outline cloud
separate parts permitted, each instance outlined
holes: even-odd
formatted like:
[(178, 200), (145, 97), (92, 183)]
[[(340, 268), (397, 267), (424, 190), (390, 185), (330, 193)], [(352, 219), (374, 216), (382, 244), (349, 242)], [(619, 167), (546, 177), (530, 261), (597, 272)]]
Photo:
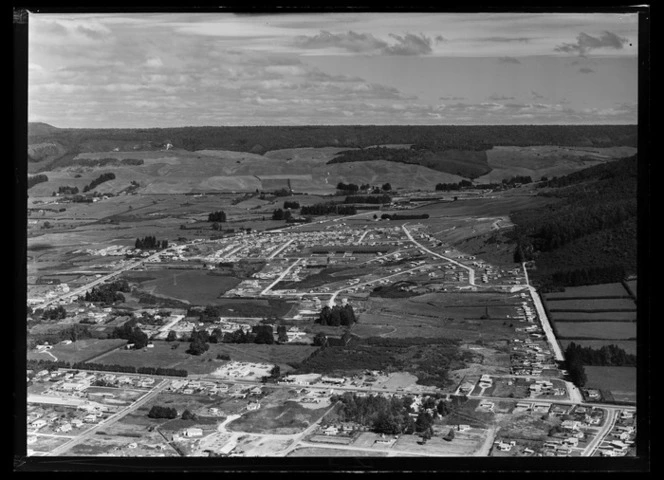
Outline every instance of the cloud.
[(445, 42), (447, 39), (441, 35), (437, 35), (435, 38), (435, 40), (436, 44)]
[(576, 43), (565, 43), (555, 46), (554, 51), (566, 53), (576, 53), (580, 56), (584, 56), (593, 50), (602, 48), (619, 50), (623, 48), (624, 44), (630, 42), (627, 38), (618, 36), (614, 33), (605, 30), (600, 37), (594, 37), (583, 32), (578, 35)]
[(516, 42), (523, 43), (527, 43), (531, 41), (531, 38), (525, 37), (507, 37), (494, 36), (490, 37), (481, 37), (475, 38), (472, 40), (484, 42), (509, 43)]
[(542, 99), (546, 98), (546, 97), (533, 90), (531, 90), (531, 98), (536, 99)]
[(448, 101), (453, 100), (461, 100), (465, 99), (465, 97), (453, 96), (443, 96), (439, 97), (440, 100), (444, 100)]
[(492, 94), (492, 95), (488, 97), (488, 99), (494, 101), (498, 101), (513, 100), (516, 98), (514, 97), (505, 96), (494, 94)]
[(596, 71), (588, 67), (583, 67), (578, 70), (581, 73), (587, 74), (596, 72)]
[(297, 36), (294, 41), (296, 45), (302, 48), (312, 49), (336, 47), (355, 53), (372, 52), (387, 47), (387, 43), (378, 39), (370, 34), (363, 34), (350, 31), (346, 33), (335, 34), (322, 30), (319, 34), (312, 36)]
[(400, 36), (395, 34), (389, 34), (389, 36), (397, 41), (397, 44), (383, 48), (384, 53), (396, 55), (411, 55), (428, 54), (432, 51), (431, 46), (432, 40), (422, 34), (419, 36), (408, 33), (404, 36)]
[[(359, 33), (352, 31), (337, 34), (322, 30), (319, 34), (312, 36), (301, 35), (294, 38), (294, 44), (298, 47), (308, 49), (339, 48), (354, 53), (379, 53), (389, 55), (418, 55), (431, 53), (432, 39), (421, 34), (417, 35), (407, 33), (403, 36), (390, 33), (389, 36), (397, 42), (391, 44), (370, 34)], [(438, 35), (435, 40), (437, 43), (445, 41), (444, 37)]]
[(158, 57), (149, 57), (145, 63), (146, 66), (149, 67), (156, 68), (164, 66), (162, 60)]
[(504, 56), (505, 57), (501, 57), (497, 60), (501, 63), (508, 64), (521, 64), (521, 63), (518, 59), (514, 57)]

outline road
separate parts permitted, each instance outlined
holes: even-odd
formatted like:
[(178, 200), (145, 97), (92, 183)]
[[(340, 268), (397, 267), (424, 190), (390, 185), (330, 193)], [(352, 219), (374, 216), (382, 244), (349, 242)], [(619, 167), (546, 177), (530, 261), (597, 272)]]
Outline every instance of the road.
[(59, 456), (71, 448), (89, 438), (97, 431), (114, 423), (141, 406), (161, 392), (171, 381), (164, 379), (151, 390), (142, 397), (130, 405), (97, 424), (85, 432), (48, 452), (45, 456)]
[(616, 409), (612, 409), (607, 411), (608, 415), (605, 420), (604, 425), (590, 443), (585, 448), (582, 455), (589, 457), (593, 455), (606, 436), (612, 429), (614, 425), (618, 415)]
[(408, 237), (410, 241), (414, 243), (419, 248), (427, 252), (432, 255), (445, 260), (463, 268), (468, 270), (469, 276), (468, 280), (470, 285), (475, 286), (475, 273), (474, 269), (452, 259), (439, 254), (432, 251), (428, 249), (415, 240), (407, 229), (406, 224), (402, 224), (402, 228)]
[(295, 238), (288, 240), (283, 246), (279, 247), (267, 257), (268, 260), (273, 258), (295, 241)]
[(530, 285), (525, 262), (522, 265), (525, 275), (526, 283), (537, 312), (543, 330), (547, 338), (547, 340), (557, 361), (565, 361), (564, 355), (551, 326), (538, 293), (535, 288)]
[(401, 275), (413, 271), (420, 270), (423, 266), (422, 265), (409, 269), (393, 274), (387, 276), (381, 277), (368, 281), (342, 288), (332, 293), (332, 295), (328, 302), (330, 308), (334, 306), (336, 297), (342, 292), (359, 287), (371, 284), (382, 280), (387, 279)]
[(265, 295), (287, 275), (291, 269), (297, 265), (304, 258), (299, 258), (293, 263), (272, 283), (261, 292), (260, 295)]

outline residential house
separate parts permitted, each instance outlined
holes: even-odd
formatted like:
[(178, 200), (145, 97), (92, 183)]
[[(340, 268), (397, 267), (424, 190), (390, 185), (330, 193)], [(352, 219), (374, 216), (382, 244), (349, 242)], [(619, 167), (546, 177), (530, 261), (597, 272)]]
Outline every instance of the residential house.
[(184, 430), (183, 435), (190, 438), (193, 437), (199, 437), (203, 435), (203, 432), (201, 428), (193, 427), (191, 427)]

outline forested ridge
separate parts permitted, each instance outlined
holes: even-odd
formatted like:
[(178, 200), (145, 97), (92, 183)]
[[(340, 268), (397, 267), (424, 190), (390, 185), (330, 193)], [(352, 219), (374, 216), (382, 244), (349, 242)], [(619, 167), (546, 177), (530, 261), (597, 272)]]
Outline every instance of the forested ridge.
[(514, 258), (516, 262), (535, 260), (534, 278), (541, 287), (547, 288), (619, 281), (628, 274), (636, 273), (637, 173), (637, 155), (582, 170), (560, 178), (555, 178), (541, 184), (539, 195), (557, 198), (558, 202), (543, 207), (512, 212), (511, 219), (516, 225), (512, 233), (516, 243)]

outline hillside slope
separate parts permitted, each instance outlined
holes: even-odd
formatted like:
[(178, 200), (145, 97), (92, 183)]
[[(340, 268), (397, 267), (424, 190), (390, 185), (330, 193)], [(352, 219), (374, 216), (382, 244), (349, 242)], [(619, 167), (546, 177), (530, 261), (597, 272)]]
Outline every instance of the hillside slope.
[(516, 242), (515, 261), (534, 260), (533, 278), (536, 284), (545, 289), (563, 286), (619, 281), (626, 275), (636, 273), (637, 223), (637, 155), (598, 165), (543, 183), (539, 194), (557, 199), (556, 203), (540, 208), (521, 210), (512, 214), (511, 219), (516, 225), (513, 235)]

